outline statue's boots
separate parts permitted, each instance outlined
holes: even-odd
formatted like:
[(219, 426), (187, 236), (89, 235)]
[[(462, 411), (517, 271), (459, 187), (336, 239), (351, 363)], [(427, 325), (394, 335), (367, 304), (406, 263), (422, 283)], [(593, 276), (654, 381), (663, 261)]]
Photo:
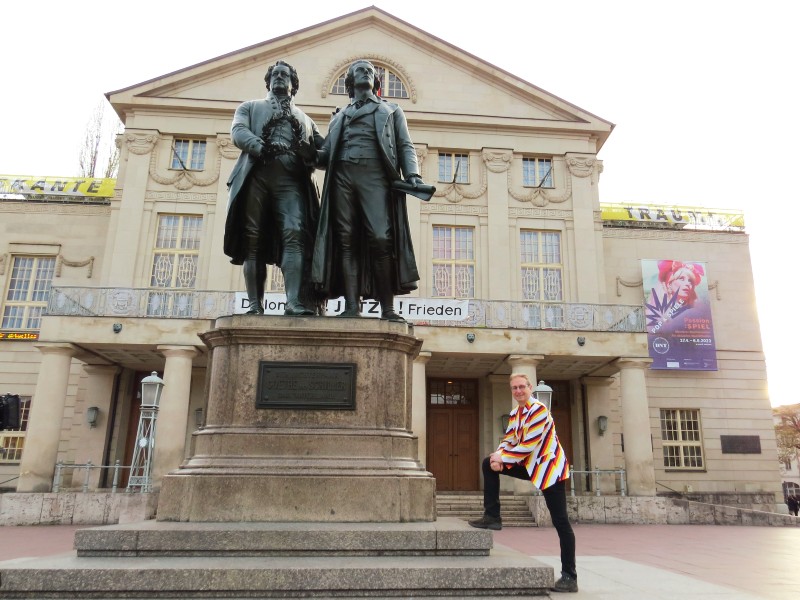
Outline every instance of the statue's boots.
[(284, 250), (281, 265), (281, 269), (283, 274), (285, 291), (287, 300), (284, 314), (287, 316), (311, 316), (315, 314), (314, 311), (303, 305), (299, 298), (303, 277), (303, 253), (302, 248), (287, 246)]
[(249, 305), (246, 314), (264, 314), (262, 302), (266, 277), (266, 264), (261, 264), (255, 259), (246, 259), (243, 264), (243, 273), (245, 281), (245, 286)]
[(358, 303), (359, 298), (358, 287), (358, 265), (356, 260), (353, 260), (351, 256), (343, 256), (342, 279), (343, 277), (345, 306), (344, 311), (337, 316), (347, 318), (360, 317), (360, 313)]
[(392, 282), (393, 270), (390, 257), (388, 256), (374, 261), (374, 271), (373, 275), (382, 312), (381, 319), (401, 323), (406, 323), (407, 321), (395, 311), (393, 302), (394, 298)]

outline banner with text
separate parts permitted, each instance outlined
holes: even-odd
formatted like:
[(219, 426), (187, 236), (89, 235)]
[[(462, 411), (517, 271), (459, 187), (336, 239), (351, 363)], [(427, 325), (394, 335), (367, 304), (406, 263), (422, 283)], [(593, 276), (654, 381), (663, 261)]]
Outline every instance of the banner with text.
[(0, 175), (0, 194), (39, 195), (49, 195), (91, 197), (113, 197), (116, 179), (110, 178), (69, 177), (33, 176), (25, 175)]
[(745, 228), (744, 216), (743, 212), (738, 210), (694, 207), (671, 205), (641, 205), (631, 204), (601, 203), (601, 216), (603, 221), (620, 221), (629, 222), (665, 224), (711, 230), (741, 230)]
[[(438, 299), (418, 298), (408, 296), (394, 299), (394, 307), (397, 313), (409, 321), (423, 320), (428, 321), (438, 320), (451, 321), (465, 320), (469, 314), (469, 300)], [(267, 293), (264, 298), (265, 314), (270, 315), (283, 315), (286, 307), (286, 298), (284, 294), (278, 293)], [(377, 318), (381, 317), (381, 309), (377, 300), (364, 300), (361, 304), (360, 316)], [(326, 307), (326, 316), (335, 316), (344, 311), (344, 298), (328, 300)], [(237, 292), (235, 296), (235, 314), (242, 314), (246, 312), (249, 304), (245, 292)]]
[(716, 353), (708, 290), (708, 282), (704, 263), (672, 260), (642, 260), (642, 276), (644, 292), (644, 301), (649, 352), (652, 359), (651, 369), (698, 370), (717, 371)]

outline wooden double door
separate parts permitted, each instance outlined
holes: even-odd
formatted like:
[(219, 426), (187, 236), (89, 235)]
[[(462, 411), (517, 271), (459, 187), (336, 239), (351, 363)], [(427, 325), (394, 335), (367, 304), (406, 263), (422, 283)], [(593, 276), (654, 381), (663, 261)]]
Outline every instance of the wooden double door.
[(478, 417), (478, 380), (429, 379), (427, 383), (427, 447), (426, 466), (436, 479), (437, 491), (475, 491), (479, 489)]

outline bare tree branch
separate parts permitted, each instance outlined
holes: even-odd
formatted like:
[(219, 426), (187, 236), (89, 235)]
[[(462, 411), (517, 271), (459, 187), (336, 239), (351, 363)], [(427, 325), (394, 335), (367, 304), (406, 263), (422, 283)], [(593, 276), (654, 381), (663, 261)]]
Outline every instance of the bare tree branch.
[(83, 139), (79, 146), (78, 159), (79, 177), (101, 177), (112, 178), (116, 176), (119, 165), (119, 149), (116, 144), (116, 137), (122, 130), (122, 125), (114, 112), (105, 100), (101, 100), (95, 107), (86, 125)]

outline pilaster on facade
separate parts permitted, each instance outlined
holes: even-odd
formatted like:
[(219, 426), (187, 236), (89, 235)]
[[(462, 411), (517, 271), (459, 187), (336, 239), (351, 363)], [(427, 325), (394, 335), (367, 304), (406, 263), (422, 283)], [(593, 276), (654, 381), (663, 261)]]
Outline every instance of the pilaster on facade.
[(125, 134), (121, 161), (125, 161), (125, 182), (120, 203), (112, 225), (116, 229), (109, 232), (109, 239), (113, 241), (108, 245), (104, 263), (103, 279), (111, 286), (128, 287), (136, 287), (136, 270), (141, 253), (140, 240), (143, 225), (149, 216), (149, 212), (145, 210), (145, 199), (148, 183), (150, 164), (150, 155), (159, 141), (158, 131), (128, 129)]
[(592, 154), (567, 153), (565, 161), (571, 181), (572, 193), (573, 227), (572, 243), (574, 247), (574, 279), (576, 283), (576, 298), (578, 302), (598, 303), (605, 287), (601, 276), (604, 270), (602, 263), (598, 264), (604, 254), (597, 249), (602, 247), (602, 232), (595, 227), (595, 214), (599, 207), (599, 195), (595, 173), (602, 165)]
[[(508, 190), (506, 171), (511, 167), (513, 155), (511, 150), (503, 149), (483, 148), (482, 157), (487, 173), (487, 203), (488, 207), (487, 236), (493, 242), (488, 246), (487, 266), (508, 264), (511, 254), (511, 247), (510, 240), (507, 234), (509, 225), (509, 213)], [(493, 300), (507, 299), (506, 295), (511, 286), (510, 279), (510, 270), (503, 268), (488, 268), (488, 299)]]

